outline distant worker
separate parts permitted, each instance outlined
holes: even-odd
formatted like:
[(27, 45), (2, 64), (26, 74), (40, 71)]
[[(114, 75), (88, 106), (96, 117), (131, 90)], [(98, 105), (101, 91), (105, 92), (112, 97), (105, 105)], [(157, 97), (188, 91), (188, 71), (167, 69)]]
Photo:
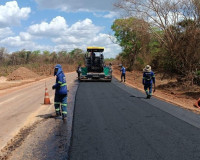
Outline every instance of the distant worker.
[(155, 91), (155, 75), (153, 71), (152, 72), (151, 67), (150, 65), (146, 65), (144, 69), (143, 70), (143, 81), (144, 89), (146, 93), (147, 97), (147, 99), (150, 99), (152, 95), (152, 87), (153, 87), (152, 85), (154, 84), (154, 93)]
[(126, 79), (126, 70), (124, 66), (122, 65), (120, 72), (121, 72), (121, 82), (123, 82), (123, 77), (124, 79), (124, 83)]
[(79, 65), (77, 69), (78, 78), (80, 81), (80, 75), (82, 71), (81, 69), (81, 65)]
[(91, 52), (91, 55), (92, 65), (94, 65), (95, 57), (95, 53), (93, 52)]
[(110, 72), (112, 73), (112, 63), (109, 63)]
[(62, 117), (65, 119), (67, 116), (67, 89), (66, 78), (63, 72), (62, 68), (60, 64), (57, 64), (55, 67), (54, 72), (54, 76), (56, 76), (56, 81), (55, 85), (52, 86), (52, 89), (55, 89), (55, 94), (54, 103), (56, 114), (56, 116), (61, 116), (60, 106), (61, 104), (62, 113)]
[(100, 57), (102, 61), (104, 58), (103, 54), (101, 52)]

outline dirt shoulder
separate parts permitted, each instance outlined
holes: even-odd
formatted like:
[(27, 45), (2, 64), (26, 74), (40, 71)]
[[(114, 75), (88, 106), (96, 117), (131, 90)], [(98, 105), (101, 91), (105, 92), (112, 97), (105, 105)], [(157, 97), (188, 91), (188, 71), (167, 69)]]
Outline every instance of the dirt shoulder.
[[(31, 85), (35, 83), (37, 83), (41, 81), (45, 81), (50, 78), (55, 78), (51, 75), (52, 76), (47, 76), (43, 75), (45, 76), (40, 76), (36, 78), (32, 79), (21, 80), (7, 81), (7, 78), (2, 76), (1, 78), (0, 76), (0, 96), (7, 94), (12, 92), (23, 88)], [(72, 73), (74, 72), (66, 72), (68, 73), (64, 73), (67, 74)]]
[(6, 77), (2, 76), (0, 78), (0, 90), (2, 90), (14, 87), (23, 85), (29, 83), (33, 82), (38, 81), (47, 77), (48, 76), (42, 75), (44, 76), (40, 76), (31, 70), (28, 69), (24, 67), (20, 67), (18, 68), (11, 73)]
[(9, 88), (21, 86), (26, 84), (34, 82), (47, 78), (51, 77), (49, 76), (50, 77), (45, 76), (41, 76), (35, 79), (20, 80), (10, 81), (0, 81), (0, 90), (4, 90)]
[[(190, 110), (196, 113), (200, 114), (200, 109), (196, 108), (193, 106), (194, 104), (200, 96), (200, 87), (198, 86), (192, 86), (194, 87), (188, 86), (183, 86), (179, 85), (176, 81), (176, 79), (165, 79), (161, 80), (162, 76), (163, 75), (157, 74), (156, 75), (156, 91), (154, 94), (154, 96), (158, 98), (168, 102), (179, 106), (188, 110)], [(143, 74), (142, 71), (133, 71), (131, 72), (127, 72), (126, 75), (126, 84), (143, 92), (144, 92), (144, 88), (142, 84), (142, 78)], [(113, 76), (119, 80), (121, 80), (121, 76), (120, 69), (118, 66), (113, 66)]]
[[(46, 65), (45, 64), (41, 65), (37, 65), (34, 67), (33, 63), (31, 67), (31, 65), (23, 66), (12, 66), (4, 67), (0, 66), (0, 92), (4, 90), (17, 87), (34, 82), (48, 78), (53, 76), (54, 66), (56, 65), (52, 64)], [(62, 64), (63, 71), (69, 73), (74, 72), (76, 67), (77, 66), (73, 65)]]
[[(70, 73), (66, 73), (67, 82), (69, 91), (68, 100), (68, 118), (65, 124), (61, 119), (55, 119), (55, 113), (54, 104), (48, 105), (42, 105), (40, 101), (36, 102), (38, 104), (37, 107), (34, 107), (35, 111), (33, 112), (29, 111), (30, 115), (26, 118), (25, 122), (18, 124), (20, 126), (18, 130), (16, 130), (16, 134), (13, 134), (13, 139), (9, 140), (6, 146), (1, 149), (0, 154), (0, 159), (12, 159), (16, 160), (27, 159), (56, 159), (57, 155), (62, 156), (67, 154), (66, 149), (68, 149), (70, 142), (71, 136), (72, 122), (74, 110), (75, 97), (76, 91), (78, 87), (78, 82), (76, 78), (76, 73), (72, 72)], [(53, 102), (54, 94), (54, 90), (49, 90), (49, 95), (51, 102)], [(55, 76), (54, 79), (49, 78), (50, 82), (46, 82), (48, 86), (52, 86), (55, 81)], [(62, 157), (57, 159), (63, 159)], [(30, 85), (34, 83), (30, 83)]]

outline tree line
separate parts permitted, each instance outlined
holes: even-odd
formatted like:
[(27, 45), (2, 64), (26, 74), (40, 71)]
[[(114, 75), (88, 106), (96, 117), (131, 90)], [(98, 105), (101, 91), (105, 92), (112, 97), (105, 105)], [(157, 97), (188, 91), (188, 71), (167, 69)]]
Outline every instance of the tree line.
[(191, 84), (200, 82), (200, 10), (200, 0), (126, 0), (122, 0), (114, 6), (124, 10), (126, 18), (116, 19), (111, 27), (117, 40), (116, 42), (122, 47), (123, 51), (118, 55), (117, 59), (122, 61), (126, 65), (129, 70), (131, 70), (135, 67), (137, 69), (141, 69), (147, 64), (151, 64), (153, 68), (166, 74), (174, 75), (178, 75), (178, 81), (189, 81)]
[(6, 48), (1, 47), (3, 48), (0, 48), (0, 66), (7, 66), (29, 64), (33, 64), (37, 63), (42, 64), (54, 64), (58, 63), (63, 64), (69, 64), (74, 65), (74, 64), (78, 65), (79, 64), (83, 64), (84, 60), (84, 51), (80, 49), (75, 49), (69, 52), (66, 51), (52, 52), (46, 50), (44, 51), (37, 50), (35, 51), (28, 51), (24, 50), (18, 51), (12, 53), (8, 53), (6, 49)]
[(2, 47), (1, 49), (0, 47), (0, 77), (3, 76), (7, 76), (18, 68), (21, 67), (25, 67), (33, 71), (39, 75), (43, 76), (46, 75), (52, 75), (53, 73), (54, 68), (55, 64), (61, 64), (65, 72), (70, 72), (75, 71), (77, 66), (80, 64), (84, 64), (84, 54), (85, 54), (83, 50), (77, 48), (69, 52), (65, 51), (52, 52), (48, 51), (47, 50), (43, 51), (38, 50), (32, 51), (23, 50), (10, 53), (8, 53), (7, 49)]

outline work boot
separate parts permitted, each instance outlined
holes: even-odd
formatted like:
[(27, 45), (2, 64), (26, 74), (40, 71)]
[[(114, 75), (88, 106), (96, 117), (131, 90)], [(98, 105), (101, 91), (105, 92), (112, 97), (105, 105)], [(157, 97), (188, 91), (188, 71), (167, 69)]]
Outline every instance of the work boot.
[(151, 97), (151, 95), (149, 95), (149, 100)]
[(61, 116), (61, 115), (60, 111), (56, 111), (56, 116)]
[(62, 114), (62, 118), (64, 121), (67, 117), (67, 114)]
[(124, 78), (124, 83), (126, 81)]

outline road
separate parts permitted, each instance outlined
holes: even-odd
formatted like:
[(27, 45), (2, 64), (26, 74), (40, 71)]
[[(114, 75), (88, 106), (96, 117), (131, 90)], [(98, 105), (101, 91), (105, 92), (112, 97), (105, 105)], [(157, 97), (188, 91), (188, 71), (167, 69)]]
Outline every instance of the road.
[[(0, 123), (1, 127), (0, 134), (0, 144), (2, 147), (6, 145), (3, 150), (5, 159), (14, 160), (25, 160), (29, 159), (40, 160), (56, 159), (85, 160), (139, 160), (143, 159), (154, 160), (177, 160), (200, 159), (200, 116), (191, 112), (181, 108), (154, 98), (147, 100), (144, 94), (119, 82), (114, 78), (112, 83), (100, 82), (83, 82), (78, 85), (75, 72), (67, 75), (67, 81), (70, 92), (68, 99), (68, 117), (66, 122), (51, 116), (54, 112), (53, 105), (46, 106), (42, 105), (44, 98), (44, 80), (27, 85), (7, 92), (1, 93), (0, 100)], [(47, 86), (52, 86), (55, 82), (55, 78), (46, 79)], [(73, 118), (73, 132), (71, 146), (70, 145), (72, 121)], [(49, 87), (49, 93), (52, 101), (54, 93)], [(75, 113), (73, 106), (76, 92)], [(70, 155), (68, 155), (68, 150), (70, 146)], [(9, 142), (12, 137), (13, 140)]]
[[(2, 154), (7, 154), (6, 157), (11, 156), (11, 152), (17, 149), (17, 152), (12, 153), (12, 159), (27, 159), (27, 154), (30, 154), (30, 150), (32, 150), (37, 143), (37, 148), (42, 146), (41, 140), (45, 141), (45, 137), (47, 139), (53, 135), (53, 131), (59, 126), (61, 121), (54, 123), (49, 123), (54, 120), (48, 120), (48, 118), (51, 118), (55, 111), (53, 105), (54, 92), (51, 88), (55, 81), (55, 77), (46, 79), (13, 89), (4, 90), (0, 97), (0, 127), (1, 125), (0, 134), (0, 148), (4, 153)], [(73, 97), (75, 96), (77, 85), (75, 81), (76, 79), (76, 73), (71, 73), (67, 74), (66, 73), (68, 89), (70, 90), (68, 99), (69, 105), (68, 109), (72, 109), (70, 107), (74, 106)], [(44, 101), (45, 85), (45, 81), (52, 104), (50, 105), (43, 105)], [(69, 122), (70, 124), (73, 118), (67, 120), (68, 124), (67, 127), (65, 124), (64, 129), (70, 127)], [(31, 155), (29, 155), (28, 159), (34, 159), (34, 153)], [(69, 119), (72, 114), (73, 110), (69, 110)], [(41, 139), (33, 139), (36, 137)], [(25, 147), (23, 146), (29, 146), (29, 148)], [(30, 148), (31, 143), (32, 148)], [(49, 133), (46, 132), (49, 130)], [(28, 139), (33, 138), (30, 140)]]
[(191, 112), (168, 103), (166, 103), (155, 98), (149, 99), (151, 100), (146, 99), (144, 94), (134, 89), (128, 87), (114, 79), (112, 83), (102, 83), (96, 82), (88, 83), (86, 82), (80, 83), (77, 93), (76, 99), (74, 120), (72, 141), (70, 151), (70, 160), (190, 160), (200, 160), (200, 116)]

